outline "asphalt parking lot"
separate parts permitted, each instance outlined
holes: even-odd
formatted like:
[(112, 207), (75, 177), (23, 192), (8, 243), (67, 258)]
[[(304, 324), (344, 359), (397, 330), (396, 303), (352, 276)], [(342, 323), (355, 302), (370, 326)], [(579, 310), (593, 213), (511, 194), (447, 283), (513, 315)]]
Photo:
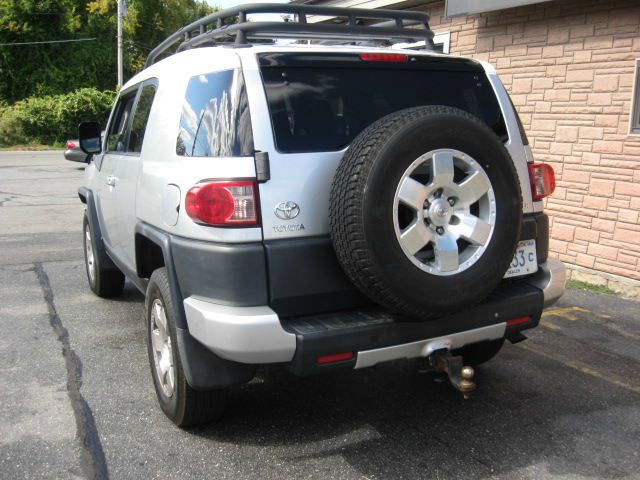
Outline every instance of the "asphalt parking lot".
[(419, 372), (414, 361), (394, 362), (373, 369), (300, 379), (279, 368), (264, 369), (252, 383), (233, 390), (227, 418), (208, 427), (183, 432), (167, 421), (157, 406), (146, 356), (141, 315), (143, 297), (128, 283), (123, 297), (109, 301), (93, 296), (87, 285), (83, 262), (81, 224), (83, 207), (75, 194), (82, 178), (83, 165), (64, 161), (61, 152), (0, 152), (0, 444), (0, 478), (334, 478), (338, 479), (427, 478), (640, 478), (640, 309), (636, 302), (572, 290), (543, 316), (541, 327), (529, 333), (529, 341), (507, 346), (496, 359), (477, 370), (478, 389), (467, 402), (449, 386)]

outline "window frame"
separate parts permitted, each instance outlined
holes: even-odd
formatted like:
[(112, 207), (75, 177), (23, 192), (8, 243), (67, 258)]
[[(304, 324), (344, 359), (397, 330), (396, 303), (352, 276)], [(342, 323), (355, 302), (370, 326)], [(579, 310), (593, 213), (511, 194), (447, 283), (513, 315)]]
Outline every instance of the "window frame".
[[(148, 86), (153, 86), (154, 90), (154, 94), (149, 112), (149, 115), (145, 124), (145, 136), (152, 108), (155, 101), (155, 96), (157, 93), (159, 84), (158, 79), (154, 77), (141, 82), (137, 86), (138, 90), (137, 90), (132, 108), (133, 114), (129, 116), (126, 137), (126, 148), (129, 148), (131, 129), (141, 94), (144, 88)], [(140, 156), (142, 152), (135, 152), (127, 150), (123, 152), (119, 152), (120, 154), (130, 156)]]
[[(105, 130), (105, 135), (103, 149), (103, 154), (135, 156), (139, 157), (141, 152), (120, 151), (108, 149), (108, 142), (110, 130), (115, 119), (117, 108), (120, 104), (123, 97), (128, 95), (135, 91), (134, 99), (124, 131), (125, 145), (128, 149), (132, 123), (136, 110), (142, 89), (146, 86), (153, 85), (155, 89), (154, 100), (159, 87), (159, 83), (157, 78), (153, 77), (142, 81), (120, 92), (119, 93), (107, 126)], [(146, 124), (145, 126), (145, 136), (146, 134)]]
[(135, 91), (133, 103), (124, 127), (123, 134), (125, 141), (125, 146), (128, 142), (128, 133), (132, 117), (131, 112), (135, 111), (140, 84), (137, 84), (129, 88), (120, 92), (119, 93), (106, 129), (105, 128), (104, 154), (121, 155), (126, 153), (125, 151), (109, 150), (109, 141), (111, 130), (118, 115), (118, 109), (122, 104), (123, 97), (128, 96)]
[(633, 82), (630, 113), (629, 114), (629, 135), (640, 135), (640, 58), (635, 60), (635, 64)]

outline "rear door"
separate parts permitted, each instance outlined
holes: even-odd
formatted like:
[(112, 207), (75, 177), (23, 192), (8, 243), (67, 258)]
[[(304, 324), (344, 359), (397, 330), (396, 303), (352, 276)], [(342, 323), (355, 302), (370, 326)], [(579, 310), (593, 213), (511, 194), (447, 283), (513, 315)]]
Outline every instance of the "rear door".
[(328, 216), (329, 194), (336, 167), (353, 139), (370, 124), (386, 115), (405, 108), (423, 105), (447, 105), (459, 108), (479, 117), (506, 140), (506, 130), (499, 105), (482, 67), (473, 61), (399, 54), (369, 55), (346, 53), (260, 53), (253, 62), (246, 56), (244, 61), (253, 125), (259, 124), (263, 128), (254, 128), (255, 149), (269, 152), (271, 176), (269, 181), (260, 185), (260, 199), (265, 240), (324, 235), (329, 233)]

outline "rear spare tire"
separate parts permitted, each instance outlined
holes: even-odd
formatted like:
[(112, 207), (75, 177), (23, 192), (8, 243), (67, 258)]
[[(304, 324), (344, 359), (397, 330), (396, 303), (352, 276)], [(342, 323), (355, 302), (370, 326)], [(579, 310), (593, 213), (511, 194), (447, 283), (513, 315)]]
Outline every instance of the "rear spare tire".
[(517, 174), (509, 154), (495, 133), (476, 117), (456, 108), (441, 106), (429, 106), (407, 109), (391, 114), (375, 122), (358, 135), (349, 148), (336, 171), (330, 195), (330, 224), (332, 241), (341, 265), (354, 284), (373, 300), (399, 313), (418, 319), (428, 319), (471, 306), (486, 297), (500, 282), (512, 258), (519, 234), (522, 214), (521, 195)]

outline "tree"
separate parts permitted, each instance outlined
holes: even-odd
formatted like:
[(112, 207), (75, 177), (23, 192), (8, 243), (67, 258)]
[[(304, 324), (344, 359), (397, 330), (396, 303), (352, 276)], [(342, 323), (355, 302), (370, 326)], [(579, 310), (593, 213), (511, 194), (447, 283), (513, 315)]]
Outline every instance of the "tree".
[(0, 43), (36, 42), (88, 38), (95, 37), (95, 40), (72, 43), (57, 43), (26, 45), (0, 45), (0, 98), (10, 102), (33, 95), (53, 94), (72, 90), (84, 86), (93, 86), (101, 89), (113, 87), (111, 71), (116, 57), (110, 42), (111, 31), (109, 25), (90, 16), (86, 8), (86, 0), (0, 0)]
[[(11, 103), (30, 96), (65, 93), (84, 87), (92, 87), (102, 90), (113, 89), (116, 83), (116, 0), (0, 0), (0, 43), (14, 44), (0, 46), (0, 100)], [(143, 67), (148, 52), (163, 39), (185, 24), (209, 13), (214, 10), (201, 0), (130, 0), (124, 24), (124, 39), (125, 79), (136, 73)], [(77, 40), (85, 38), (96, 38), (90, 41), (29, 45), (15, 45), (14, 43), (59, 40)]]
[[(143, 68), (148, 53), (158, 44), (181, 27), (215, 11), (216, 7), (211, 7), (203, 0), (164, 0), (160, 1), (148, 0), (129, 0), (127, 4), (127, 13), (123, 23), (124, 63), (125, 79), (138, 72)], [(88, 11), (104, 16), (115, 18), (116, 12), (116, 5), (114, 1), (108, 0), (94, 0), (88, 3)]]

